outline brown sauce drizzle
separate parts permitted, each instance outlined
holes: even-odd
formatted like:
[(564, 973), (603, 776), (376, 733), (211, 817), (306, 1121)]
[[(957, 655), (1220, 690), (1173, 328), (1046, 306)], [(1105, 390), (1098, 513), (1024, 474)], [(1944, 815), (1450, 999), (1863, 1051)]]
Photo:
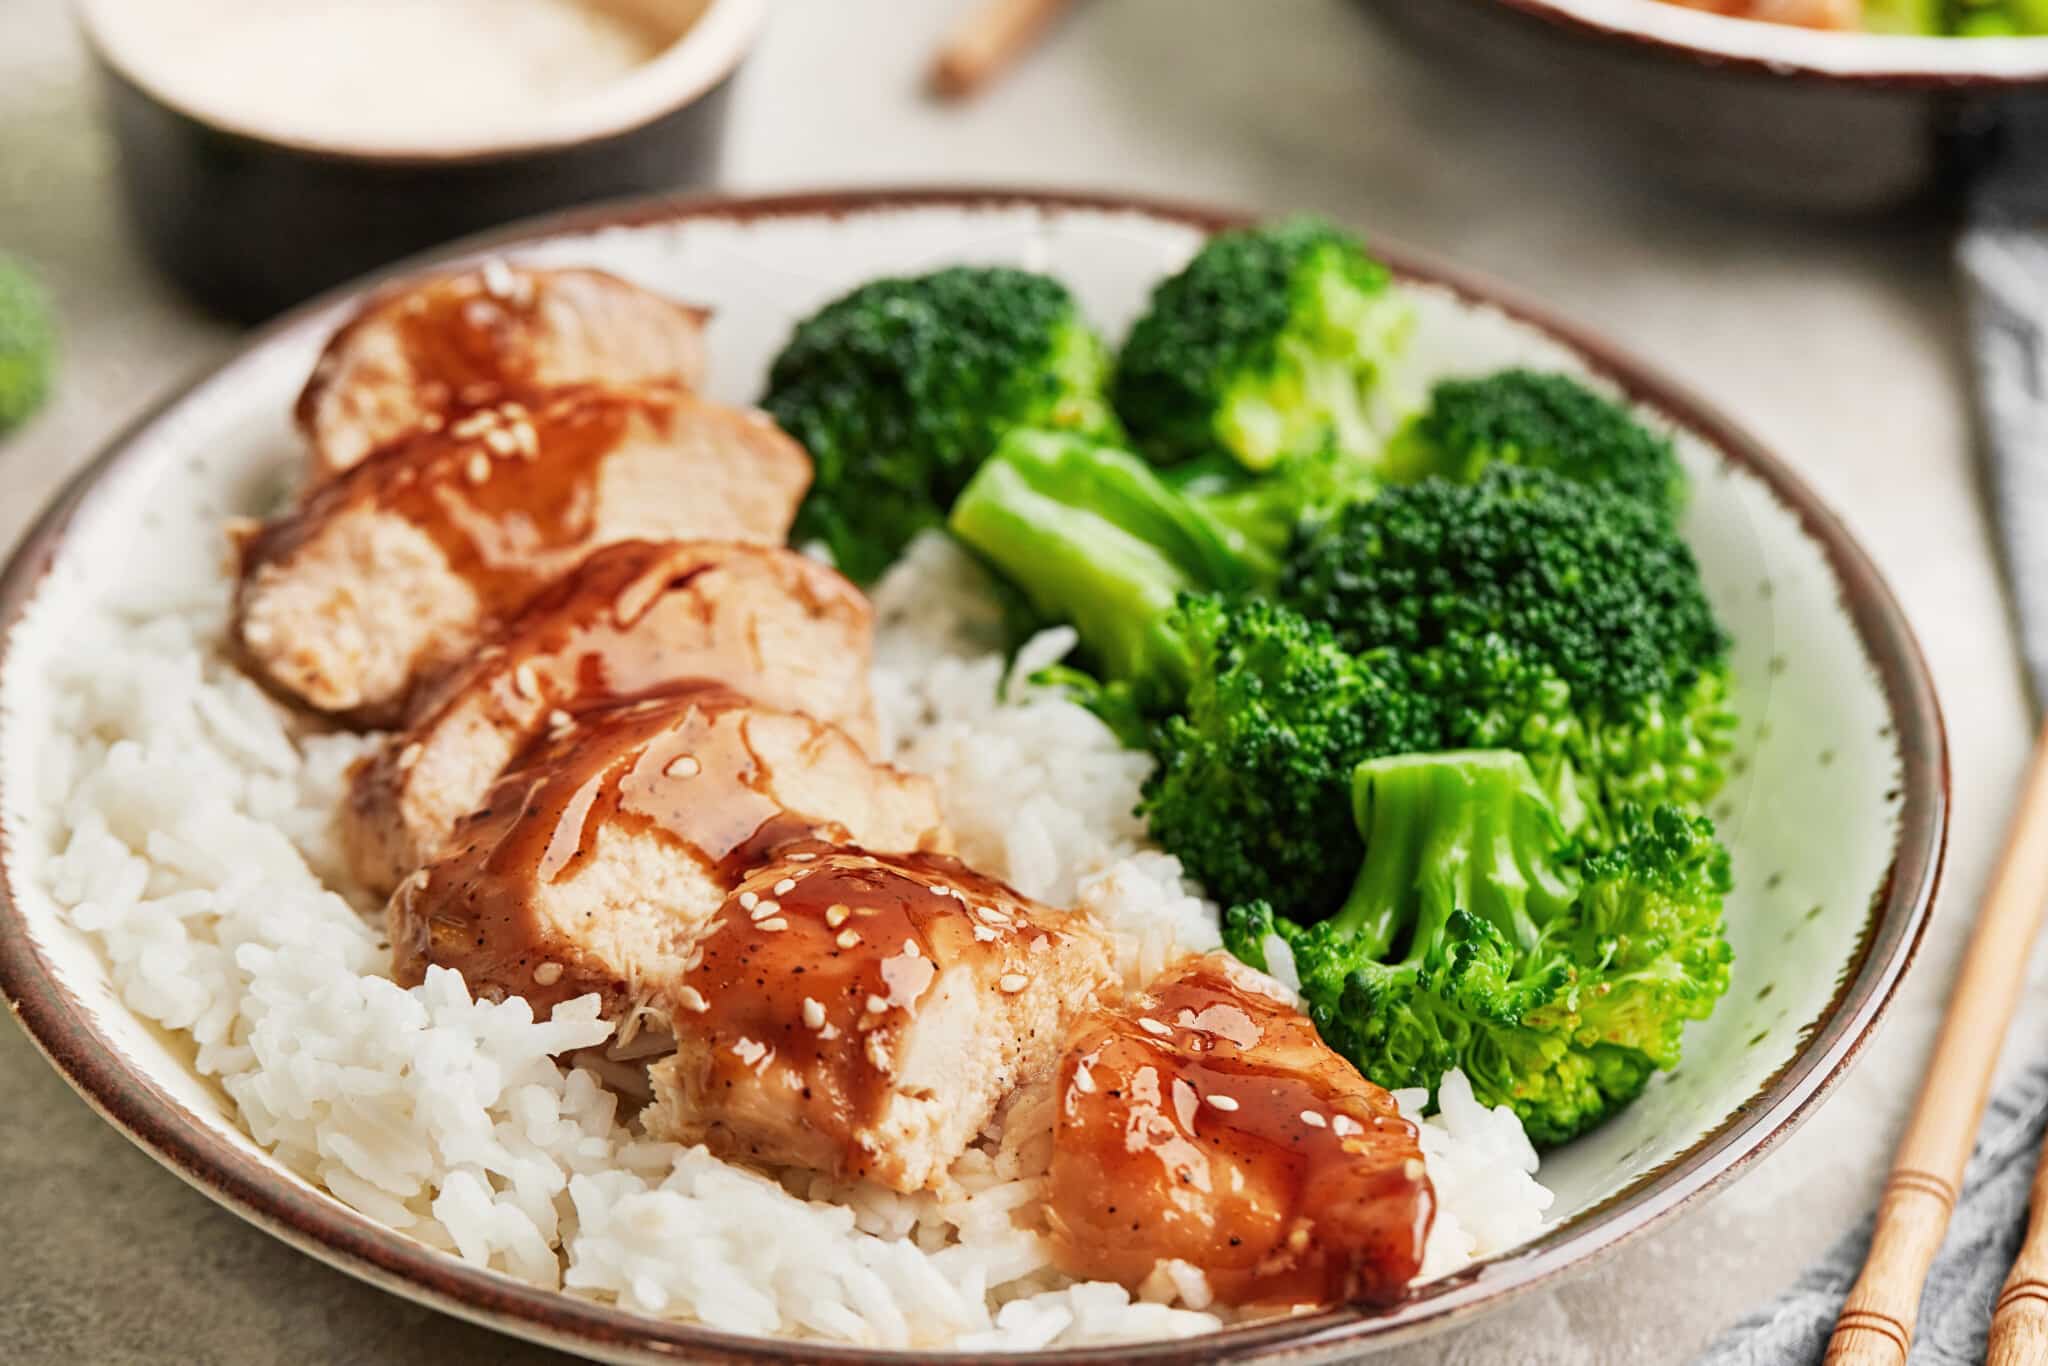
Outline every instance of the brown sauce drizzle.
[(1382, 1303), (1401, 1298), (1418, 1269), (1436, 1204), (1413, 1126), (1400, 1117), (1393, 1100), (1324, 1046), (1301, 1013), (1244, 985), (1226, 965), (1211, 957), (1191, 961), (1119, 1010), (1094, 1012), (1079, 1024), (1059, 1067), (1051, 1203), (1055, 1260), (1068, 1274), (1139, 1285), (1162, 1259), (1179, 1258), (1202, 1269), (1218, 1301), (1284, 1308), (1352, 1301)]
[[(842, 831), (836, 822), (791, 816), (772, 793), (771, 774), (747, 740), (750, 701), (722, 685), (682, 681), (672, 693), (579, 714), (565, 733), (544, 736), (509, 766), (482, 821), (469, 826), (489, 850), (478, 871), (481, 875), (553, 883), (573, 875), (593, 854), (598, 832), (609, 825), (660, 832), (688, 850), (711, 870), (730, 870), (735, 860), (757, 861), (779, 839)], [(508, 785), (526, 784), (523, 798), (499, 805)]]
[(659, 424), (672, 420), (674, 400), (654, 390), (590, 387), (562, 389), (535, 409), (513, 402), (472, 410), (436, 431), (418, 431), (314, 488), (294, 511), (268, 524), (243, 546), (244, 568), (285, 559), (338, 513), (365, 505), (405, 519), (434, 539), (454, 571), (474, 587), (486, 615), (496, 617), (516, 608), (576, 564), (595, 529), (601, 469), (636, 418)]
[(1040, 921), (1061, 918), (950, 857), (927, 854), (876, 856), (822, 842), (784, 846), (775, 862), (751, 873), (719, 911), (698, 947), (702, 960), (669, 1000), (679, 1031), (699, 1043), (695, 1089), (713, 1111), (732, 1092), (761, 1088), (834, 1154), (842, 1174), (861, 1176), (889, 1156), (866, 1149), (863, 1133), (879, 1121), (894, 1084), (893, 1040), (923, 1008), (943, 973), (966, 966), (983, 992), (1010, 989), (1061, 934)]

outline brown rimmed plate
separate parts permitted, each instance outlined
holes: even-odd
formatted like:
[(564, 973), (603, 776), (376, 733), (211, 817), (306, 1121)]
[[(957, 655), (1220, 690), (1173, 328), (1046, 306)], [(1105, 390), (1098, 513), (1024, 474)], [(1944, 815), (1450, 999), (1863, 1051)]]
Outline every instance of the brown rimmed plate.
[[(1384, 250), (1417, 301), (1417, 365), (1390, 382), (1397, 395), (1439, 373), (1524, 364), (1581, 370), (1625, 392), (1674, 429), (1697, 486), (1686, 526), (1714, 598), (1737, 639), (1733, 663), (1743, 721), (1741, 770), (1716, 812), (1734, 850), (1740, 887), (1729, 908), (1736, 986), (1714, 1019), (1689, 1034), (1687, 1061), (1616, 1121), (1547, 1157), (1542, 1178), (1559, 1192), (1555, 1222), (1533, 1241), (1431, 1285), (1384, 1313), (1343, 1310), (1242, 1326), (1205, 1339), (1039, 1354), (1068, 1362), (1326, 1359), (1445, 1327), (1587, 1262), (1729, 1181), (1806, 1117), (1867, 1041), (1911, 959), (1933, 901), (1945, 846), (1948, 770), (1940, 711), (1911, 631), (1865, 553), (1786, 465), (1682, 386), (1542, 308), (1406, 250)], [(35, 1041), (86, 1100), (144, 1149), (213, 1198), (298, 1248), (383, 1288), (519, 1336), (607, 1360), (885, 1360), (887, 1352), (748, 1338), (648, 1319), (478, 1269), (386, 1230), (287, 1172), (247, 1140), (218, 1090), (196, 1080), (178, 1043), (119, 1004), (95, 943), (73, 928), (38, 875), (38, 742), (55, 710), (40, 673), (70, 602), (147, 599), (151, 567), (212, 541), (220, 517), (294, 464), (287, 409), (315, 354), (359, 290), (311, 304), (258, 335), (238, 356), (124, 433), (47, 511), (0, 580), (0, 988)], [(1241, 221), (1229, 212), (1113, 197), (995, 190), (922, 190), (637, 202), (550, 219), (451, 254), (597, 265), (714, 306), (714, 392), (746, 400), (793, 319), (859, 279), (960, 260), (1027, 264), (1067, 279), (1096, 321), (1114, 335), (1206, 232)]]

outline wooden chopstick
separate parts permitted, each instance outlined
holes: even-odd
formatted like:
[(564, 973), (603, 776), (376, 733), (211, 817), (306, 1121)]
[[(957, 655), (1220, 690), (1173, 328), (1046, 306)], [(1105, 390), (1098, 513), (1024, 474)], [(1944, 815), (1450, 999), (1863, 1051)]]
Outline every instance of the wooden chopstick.
[(1922, 1088), (1883, 1191), (1872, 1248), (1839, 1316), (1824, 1361), (1831, 1366), (1903, 1366), (1910, 1345), (1928, 1269), (1942, 1242), (1980, 1122), (1997, 1058), (2025, 979), (2029, 952), (2048, 906), (2048, 728), (2036, 742), (2020, 802), (1962, 962)]
[(1074, 0), (983, 0), (950, 34), (934, 58), (930, 78), (934, 91), (949, 98), (964, 98), (975, 93), (1032, 46), (1036, 39), (1072, 4)]
[(2048, 1147), (2044, 1151), (2030, 1190), (2028, 1232), (1994, 1308), (1987, 1347), (1986, 1366), (2021, 1366), (2048, 1361)]

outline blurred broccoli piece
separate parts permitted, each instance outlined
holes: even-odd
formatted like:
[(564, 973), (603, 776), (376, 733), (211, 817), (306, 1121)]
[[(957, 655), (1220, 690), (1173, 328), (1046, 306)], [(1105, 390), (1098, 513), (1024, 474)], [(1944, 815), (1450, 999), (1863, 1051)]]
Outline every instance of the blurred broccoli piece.
[(1683, 506), (1687, 486), (1670, 438), (1650, 432), (1622, 405), (1563, 375), (1511, 369), (1480, 378), (1443, 381), (1434, 387), (1428, 408), (1405, 425), (1390, 444), (1383, 467), (1390, 482), (1409, 483), (1433, 476), (1470, 484), (1495, 463), (1546, 469), (1575, 482), (1596, 485), (1630, 496), (1674, 523)]
[(24, 262), (0, 254), (0, 435), (25, 423), (47, 400), (55, 370), (57, 342), (54, 322), (48, 298)]
[(793, 536), (825, 543), (841, 570), (864, 584), (879, 576), (918, 532), (941, 524), (953, 500), (1005, 433), (1020, 427), (1049, 427), (1113, 436), (1119, 431), (1105, 393), (1110, 358), (1063, 285), (1044, 276), (1008, 268), (958, 267), (914, 278), (879, 279), (865, 284), (801, 323), (772, 366), (763, 407), (810, 452), (817, 473), (798, 515)]
[(1143, 455), (1168, 466), (1210, 455), (1223, 455), (1251, 470), (1265, 470), (1291, 457), (1312, 455), (1328, 446), (1357, 457), (1375, 455), (1380, 443), (1370, 418), (1369, 396), (1383, 363), (1398, 349), (1410, 326), (1410, 309), (1390, 286), (1388, 274), (1355, 237), (1323, 219), (1297, 218), (1275, 224), (1217, 235), (1179, 273), (1160, 284), (1117, 358), (1113, 392), (1116, 409)]

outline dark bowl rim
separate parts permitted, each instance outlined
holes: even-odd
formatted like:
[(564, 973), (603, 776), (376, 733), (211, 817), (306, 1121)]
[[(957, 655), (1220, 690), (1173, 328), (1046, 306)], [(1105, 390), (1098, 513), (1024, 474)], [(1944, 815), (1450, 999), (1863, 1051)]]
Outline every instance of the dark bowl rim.
[(1794, 52), (1771, 56), (1674, 38), (1571, 11), (1554, 0), (1480, 0), (1572, 32), (1582, 38), (1711, 69), (1808, 84), (1875, 91), (1975, 92), (1992, 93), (2048, 85), (2048, 37), (1992, 38), (1917, 37), (1869, 34), (1834, 35), (1710, 13), (1692, 15), (1703, 26), (1736, 26), (1726, 31), (1757, 30), (1788, 32), (1787, 42), (1802, 46), (1866, 42), (1879, 52), (1908, 50), (1920, 44), (1962, 45), (1959, 50), (1990, 45), (2024, 43), (2043, 55), (2029, 70), (2005, 71), (1974, 69), (1963, 63), (1950, 65), (1874, 59), (1861, 66), (1832, 65)]
[[(1740, 1108), (1684, 1152), (1536, 1242), (1436, 1283), (1403, 1304), (1377, 1314), (1350, 1308), (1236, 1326), (1202, 1339), (981, 1356), (1003, 1366), (1277, 1360), (1408, 1339), (1470, 1317), (1642, 1234), (1730, 1180), (1804, 1121), (1865, 1047), (1919, 947), (1943, 872), (1951, 781), (1944, 722), (1924, 657), (1894, 596), (1845, 527), (1785, 464), (1696, 395), (1593, 332), (1509, 290), (1402, 247), (1380, 251), (1401, 278), (1445, 287), (1466, 301), (1491, 306), (1568, 344), (1599, 373), (1708, 440), (1726, 459), (1761, 480), (1823, 550), (1861, 643), (1882, 684), (1902, 763), (1900, 822), (1890, 870), (1872, 898), (1857, 954), (1799, 1051)], [(812, 1361), (868, 1366), (959, 1358), (745, 1336), (659, 1320), (529, 1286), (417, 1244), (278, 1172), (207, 1127), (124, 1060), (34, 944), (12, 888), (4, 829), (0, 836), (0, 993), (41, 1051), (88, 1104), (168, 1169), (261, 1229), (357, 1278), (460, 1317), (552, 1347), (619, 1360), (685, 1359), (725, 1364)], [(1242, 224), (1252, 216), (1214, 207), (1107, 192), (925, 187), (647, 198), (569, 211), (453, 245), (322, 296), (256, 332), (233, 356), (129, 425), (53, 499), (0, 573), (0, 674), (4, 672), (16, 627), (63, 544), (68, 527), (117, 476), (152, 452), (152, 431), (183, 406), (208, 402), (240, 365), (288, 338), (331, 327), (349, 301), (399, 275), (589, 231), (696, 220), (837, 217), (919, 207), (1127, 212), (1210, 232)]]
[[(772, 10), (773, 0), (708, 0), (692, 26), (651, 60), (656, 64), (694, 43), (711, 41), (700, 36), (706, 32), (723, 39), (727, 48), (700, 77), (685, 84), (635, 116), (611, 125), (556, 134), (530, 133), (500, 141), (482, 140), (446, 148), (381, 146), (370, 139), (358, 141), (293, 136), (235, 119), (218, 117), (179, 98), (117, 56), (98, 30), (88, 2), (75, 5), (77, 27), (93, 60), (107, 73), (164, 114), (221, 139), (318, 164), (389, 169), (437, 169), (481, 167), (602, 147), (655, 126), (696, 105), (730, 79), (757, 46)], [(717, 16), (732, 30), (728, 35), (710, 23)]]

